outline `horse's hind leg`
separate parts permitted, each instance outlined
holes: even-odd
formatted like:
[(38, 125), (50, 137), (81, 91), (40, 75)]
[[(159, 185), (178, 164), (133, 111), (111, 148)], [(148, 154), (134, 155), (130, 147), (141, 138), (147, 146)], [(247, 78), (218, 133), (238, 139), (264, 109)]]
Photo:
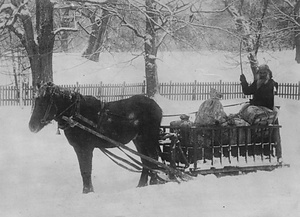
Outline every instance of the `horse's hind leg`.
[[(137, 187), (143, 187), (147, 185), (148, 181), (149, 169), (146, 168), (144, 167), (143, 166), (142, 171), (139, 182)], [(141, 141), (140, 143), (141, 138), (137, 137), (137, 138), (133, 140), (134, 143), (136, 147), (138, 152), (142, 154), (147, 156), (147, 152), (145, 148), (145, 147), (142, 146)], [(141, 162), (145, 165), (147, 165), (147, 162), (142, 158), (141, 157)]]
[(83, 182), (83, 193), (87, 193), (94, 192), (94, 191), (91, 178), (92, 166), (93, 148), (89, 148), (87, 147), (83, 148), (79, 147), (75, 147), (73, 146), (78, 158), (80, 169)]
[[(143, 154), (156, 160), (158, 160), (158, 148), (160, 147), (156, 147), (156, 143), (158, 143), (158, 139), (157, 141), (153, 141), (153, 139), (145, 137), (146, 136), (138, 136), (134, 141), (134, 143), (139, 153)], [(152, 177), (150, 178), (150, 184), (156, 184), (158, 183), (157, 174), (153, 172), (150, 168), (154, 169), (157, 168), (157, 165), (146, 160), (142, 158), (141, 159), (142, 163), (146, 166), (144, 167), (143, 167), (141, 176), (137, 187), (142, 187), (147, 185), (148, 183), (148, 176)]]

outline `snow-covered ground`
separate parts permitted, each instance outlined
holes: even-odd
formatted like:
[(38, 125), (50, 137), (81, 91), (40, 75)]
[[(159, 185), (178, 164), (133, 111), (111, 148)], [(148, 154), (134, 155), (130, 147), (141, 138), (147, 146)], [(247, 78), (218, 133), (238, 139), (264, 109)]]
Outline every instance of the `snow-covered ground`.
[[(118, 167), (98, 150), (94, 150), (93, 167), (93, 181), (95, 192), (87, 195), (81, 194), (82, 188), (82, 183), (77, 160), (74, 150), (68, 143), (63, 135), (56, 135), (56, 123), (51, 124), (37, 134), (32, 134), (27, 127), (31, 111), (30, 107), (0, 107), (0, 196), (0, 216), (7, 217), (70, 217), (86, 217), (90, 216), (117, 217), (127, 217), (140, 216), (151, 217), (155, 216), (172, 217), (192, 217), (196, 216), (211, 217), (219, 216), (226, 217), (238, 216), (243, 217), (295, 217), (300, 215), (300, 136), (298, 135), (300, 127), (300, 102), (286, 99), (280, 99), (281, 108), (280, 122), (283, 127), (281, 131), (283, 154), (283, 162), (291, 164), (290, 168), (277, 169), (271, 172), (259, 172), (245, 175), (217, 178), (213, 175), (199, 176), (188, 182), (176, 183), (170, 183), (142, 188), (136, 188), (139, 178), (139, 174), (133, 173)], [(197, 110), (201, 102), (170, 101), (158, 96), (156, 99), (163, 109), (165, 114), (193, 112)], [(239, 106), (224, 108), (227, 114), (234, 113), (239, 110)], [(234, 99), (236, 100), (221, 101), (223, 105), (246, 101), (243, 99)], [(55, 81), (65, 83), (67, 78), (56, 76)], [(222, 65), (222, 60), (213, 58), (217, 65)], [(178, 72), (174, 67), (170, 72), (169, 77)], [(218, 74), (224, 81), (228, 74)], [(64, 66), (54, 66), (58, 68), (67, 67), (67, 61)], [(120, 78), (115, 77), (115, 82), (118, 82)], [(170, 120), (164, 120), (165, 124)], [(274, 67), (273, 71), (278, 70)]]

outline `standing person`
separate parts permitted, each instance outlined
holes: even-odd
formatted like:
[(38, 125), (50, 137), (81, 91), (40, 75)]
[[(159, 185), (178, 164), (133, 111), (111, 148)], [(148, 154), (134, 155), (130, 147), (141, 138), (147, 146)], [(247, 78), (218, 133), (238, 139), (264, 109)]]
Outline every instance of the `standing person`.
[(277, 91), (278, 87), (278, 83), (273, 80), (272, 77), (272, 72), (266, 64), (265, 64), (258, 66), (258, 69), (255, 81), (250, 85), (248, 83), (244, 74), (241, 75), (240, 78), (243, 93), (246, 95), (253, 95), (253, 97), (250, 101), (250, 105), (259, 106), (263, 106), (273, 110), (274, 106), (274, 96)]

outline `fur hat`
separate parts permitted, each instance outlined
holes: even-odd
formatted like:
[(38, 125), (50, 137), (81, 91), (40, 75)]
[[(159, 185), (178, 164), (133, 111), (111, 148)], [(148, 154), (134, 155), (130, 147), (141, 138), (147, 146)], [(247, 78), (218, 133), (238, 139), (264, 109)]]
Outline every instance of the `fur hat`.
[(267, 71), (269, 73), (269, 77), (272, 78), (272, 72), (267, 64), (263, 64), (259, 66), (258, 65), (257, 73), (259, 73), (259, 71)]

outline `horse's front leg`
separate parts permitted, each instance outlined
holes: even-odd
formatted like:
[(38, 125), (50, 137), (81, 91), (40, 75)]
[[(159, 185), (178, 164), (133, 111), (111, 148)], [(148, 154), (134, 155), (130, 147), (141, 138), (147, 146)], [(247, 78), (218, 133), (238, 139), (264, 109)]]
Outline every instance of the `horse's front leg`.
[(81, 174), (83, 182), (83, 192), (84, 194), (92, 192), (94, 192), (94, 191), (91, 178), (92, 168), (92, 162), (93, 152), (93, 148), (89, 148), (83, 147), (85, 148), (79, 147), (74, 147), (74, 149), (77, 155), (79, 163)]

